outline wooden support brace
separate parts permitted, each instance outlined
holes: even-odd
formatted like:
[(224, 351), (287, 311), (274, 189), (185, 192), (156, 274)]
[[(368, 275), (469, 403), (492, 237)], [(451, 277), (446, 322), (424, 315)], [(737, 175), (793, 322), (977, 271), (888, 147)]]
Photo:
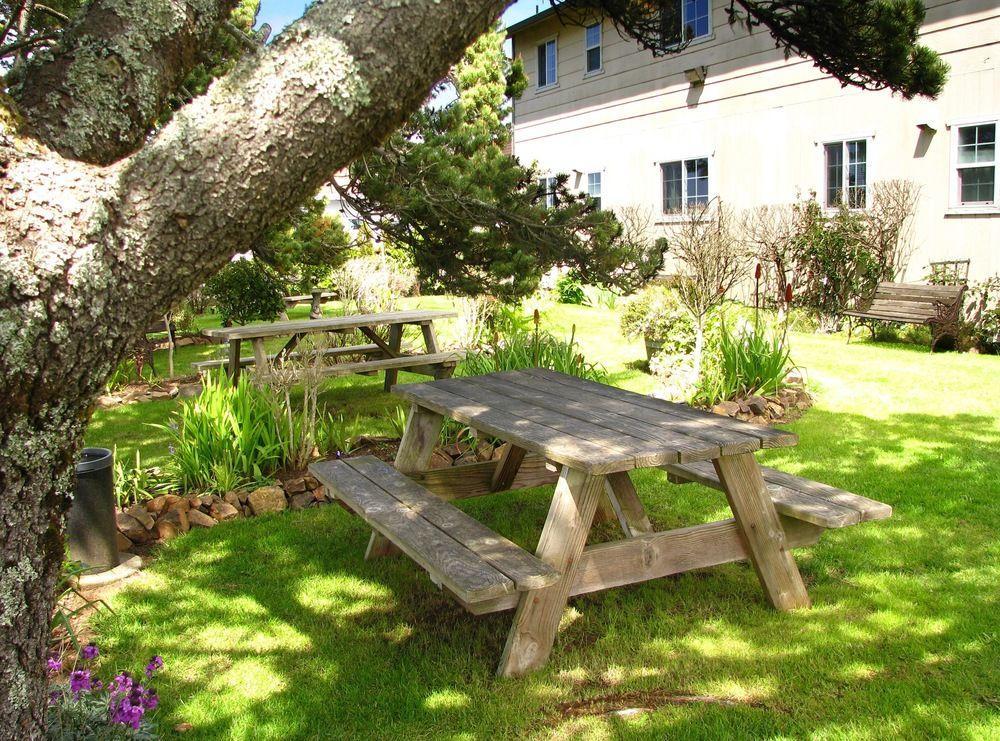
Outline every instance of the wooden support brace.
[(506, 448), (494, 472), (490, 488), (492, 492), (504, 491), (510, 489), (524, 459), (526, 452), (524, 448), (508, 443)]

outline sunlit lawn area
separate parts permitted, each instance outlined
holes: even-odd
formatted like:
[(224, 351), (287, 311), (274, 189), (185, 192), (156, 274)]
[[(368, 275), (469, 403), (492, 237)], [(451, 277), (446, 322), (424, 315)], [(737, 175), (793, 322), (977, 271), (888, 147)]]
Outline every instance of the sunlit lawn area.
[[(817, 405), (792, 426), (801, 443), (767, 455), (767, 463), (892, 504), (893, 519), (829, 532), (817, 546), (796, 553), (815, 607), (787, 615), (769, 609), (750, 566), (732, 565), (571, 600), (551, 663), (527, 679), (499, 680), (493, 677), (511, 614), (472, 617), (432, 586), (425, 574), (404, 559), (362, 560), (368, 530), (336, 506), (247, 520), (189, 534), (166, 545), (144, 577), (113, 599), (113, 611), (95, 620), (104, 653), (115, 665), (141, 666), (152, 652), (164, 655), (159, 725), (194, 724), (184, 738), (493, 738), (527, 736), (663, 738), (778, 737), (858, 738), (899, 737), (1000, 738), (1000, 419), (1000, 357), (929, 353), (916, 346), (876, 344), (798, 333), (793, 336), (793, 359), (808, 372)], [(613, 310), (557, 306), (545, 312), (546, 327), (567, 333), (573, 323), (587, 359), (603, 362), (617, 385), (648, 393), (654, 382), (639, 369), (642, 345), (622, 339)], [(162, 432), (144, 423), (166, 421), (176, 401), (141, 404), (96, 413), (87, 442), (162, 460), (166, 453)], [(723, 495), (697, 486), (672, 486), (660, 472), (643, 471), (634, 478), (655, 524), (664, 528), (728, 517)], [(533, 549), (548, 505), (547, 490), (466, 500), (461, 508), (522, 545)], [(373, 417), (372, 432), (389, 430), (379, 416), (397, 403), (382, 391), (379, 376), (330, 380), (324, 395), (330, 407)], [(179, 350), (178, 366), (215, 352), (204, 346)], [(608, 711), (639, 707), (650, 711), (622, 716)], [(445, 299), (422, 298), (424, 308), (446, 305)]]

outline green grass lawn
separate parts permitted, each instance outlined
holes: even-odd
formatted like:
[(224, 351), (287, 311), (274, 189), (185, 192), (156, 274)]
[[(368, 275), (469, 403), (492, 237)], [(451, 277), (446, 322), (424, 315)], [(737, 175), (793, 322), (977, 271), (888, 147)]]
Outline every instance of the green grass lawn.
[[(499, 680), (492, 676), (510, 623), (510, 613), (477, 618), (462, 611), (404, 559), (362, 561), (368, 531), (337, 506), (250, 520), (192, 533), (168, 544), (140, 581), (114, 597), (113, 609), (94, 620), (107, 662), (116, 667), (139, 666), (155, 651), (167, 661), (159, 683), (162, 728), (186, 721), (195, 726), (184, 738), (496, 738), (511, 737), (658, 738), (783, 737), (856, 738), (897, 737), (1000, 738), (1000, 415), (1000, 357), (929, 353), (913, 345), (844, 344), (844, 338), (794, 334), (794, 360), (808, 372), (817, 405), (791, 427), (802, 439), (798, 447), (767, 453), (766, 462), (892, 504), (894, 518), (828, 533), (817, 546), (796, 553), (815, 607), (786, 615), (769, 609), (750, 566), (735, 564), (571, 600), (549, 666), (524, 680)], [(653, 381), (637, 368), (643, 348), (622, 338), (611, 310), (558, 306), (546, 312), (546, 325), (567, 332), (573, 323), (588, 359), (603, 361), (617, 385), (649, 392)], [(674, 486), (658, 471), (634, 476), (654, 523), (665, 528), (727, 517), (723, 495), (694, 485)], [(163, 436), (142, 422), (165, 420), (176, 402), (155, 402), (96, 413), (87, 442), (164, 457)], [(547, 509), (548, 492), (539, 490), (465, 501), (463, 509), (526, 547), (533, 547)], [(329, 405), (377, 418), (396, 402), (382, 392), (379, 377), (331, 380), (324, 395)], [(631, 707), (652, 709), (626, 718), (600, 712)], [(670, 701), (694, 694), (707, 702)]]

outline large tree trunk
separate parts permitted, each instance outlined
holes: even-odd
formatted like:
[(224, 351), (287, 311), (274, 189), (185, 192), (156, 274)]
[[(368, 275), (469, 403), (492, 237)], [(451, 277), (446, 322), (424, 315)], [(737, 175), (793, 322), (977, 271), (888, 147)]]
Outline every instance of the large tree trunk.
[[(244, 250), (331, 176), (400, 124), (466, 47), (503, 10), (503, 0), (411, 0), (404, 2), (330, 0), (313, 5), (303, 19), (180, 112), (145, 148), (103, 168), (64, 158), (13, 129), (11, 116), (0, 107), (0, 739), (40, 737), (46, 686), (44, 664), (53, 586), (62, 558), (62, 527), (71, 484), (71, 470), (94, 396), (144, 327), (199, 285), (235, 252)], [(44, 116), (46, 97), (39, 92), (23, 98), (37, 135), (66, 154), (96, 162), (114, 161), (123, 151), (101, 118)], [(174, 79), (187, 56), (187, 41), (176, 38), (160, 59), (120, 58), (123, 96), (143, 71), (128, 66), (164, 65), (163, 78)], [(144, 130), (149, 116), (132, 121), (130, 131)], [(68, 142), (99, 142), (78, 153)], [(36, 75), (58, 87), (64, 77)], [(72, 135), (60, 129), (61, 122), (78, 127)]]

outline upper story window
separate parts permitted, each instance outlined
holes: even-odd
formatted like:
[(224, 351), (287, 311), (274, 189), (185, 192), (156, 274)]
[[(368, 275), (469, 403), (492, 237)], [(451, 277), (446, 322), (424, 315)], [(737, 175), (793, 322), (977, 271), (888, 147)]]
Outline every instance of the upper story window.
[(557, 204), (557, 200), (555, 191), (558, 181), (556, 177), (542, 177), (537, 180), (540, 193), (544, 199), (545, 207), (552, 208)]
[(672, 9), (661, 14), (661, 22), (663, 26), (661, 33), (665, 42), (678, 44), (690, 42), (711, 35), (712, 31), (711, 18), (711, 0), (674, 0)]
[(868, 139), (855, 139), (824, 143), (824, 205), (828, 208), (838, 208), (842, 203), (853, 209), (862, 209), (867, 207)]
[(662, 163), (660, 164), (662, 180), (662, 209), (665, 214), (684, 214), (694, 209), (706, 207), (709, 201), (709, 157), (701, 157)]
[(954, 204), (961, 206), (994, 206), (1000, 203), (1000, 195), (998, 191), (996, 140), (998, 121), (958, 126), (955, 136), (955, 161)]
[(587, 193), (598, 210), (601, 209), (602, 185), (602, 172), (592, 172), (587, 174)]
[(556, 39), (550, 39), (538, 45), (537, 50), (537, 87), (542, 88), (555, 85), (557, 81), (557, 46)]
[(586, 73), (599, 72), (602, 68), (601, 23), (599, 22), (585, 28), (585, 36)]

